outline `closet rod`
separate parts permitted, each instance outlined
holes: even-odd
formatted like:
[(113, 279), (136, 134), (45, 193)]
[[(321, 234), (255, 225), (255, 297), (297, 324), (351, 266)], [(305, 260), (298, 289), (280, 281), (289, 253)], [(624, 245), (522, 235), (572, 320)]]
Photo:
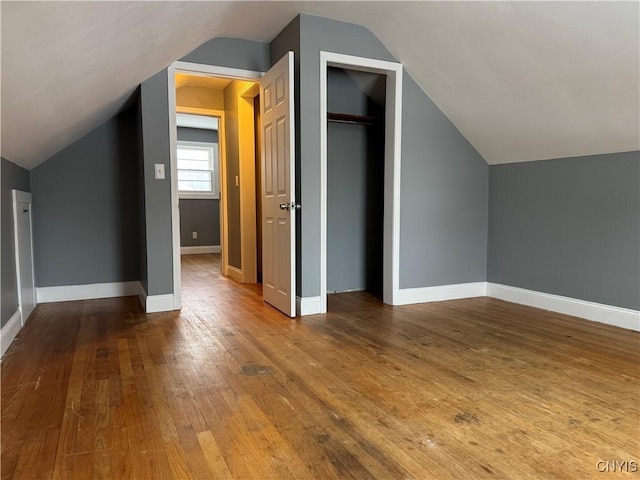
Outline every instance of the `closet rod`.
[(373, 125), (376, 119), (372, 116), (364, 115), (356, 115), (340, 113), (327, 112), (327, 121), (337, 123), (357, 124), (366, 125)]

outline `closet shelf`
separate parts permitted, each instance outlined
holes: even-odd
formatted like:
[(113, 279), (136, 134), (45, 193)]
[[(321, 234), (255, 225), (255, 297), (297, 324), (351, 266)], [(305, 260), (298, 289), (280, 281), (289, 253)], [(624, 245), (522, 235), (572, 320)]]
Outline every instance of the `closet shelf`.
[(340, 113), (327, 112), (327, 121), (337, 123), (355, 124), (368, 125), (373, 125), (375, 122), (375, 117), (366, 115), (356, 115)]

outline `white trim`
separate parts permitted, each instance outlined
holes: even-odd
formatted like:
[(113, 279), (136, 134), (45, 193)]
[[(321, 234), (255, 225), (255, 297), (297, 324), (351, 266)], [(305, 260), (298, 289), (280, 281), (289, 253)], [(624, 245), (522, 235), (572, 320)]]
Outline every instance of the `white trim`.
[(591, 302), (573, 298), (492, 283), (487, 283), (487, 296), (507, 301), (583, 318), (590, 320), (631, 330), (640, 331), (640, 311)]
[(401, 136), (402, 132), (402, 88), (403, 68), (400, 63), (391, 62), (321, 51), (320, 56), (320, 286), (321, 314), (327, 311), (327, 67), (332, 66), (387, 75), (385, 134), (384, 239), (383, 280), (383, 302), (394, 305), (400, 303), (399, 272), (400, 215)]
[(172, 311), (176, 309), (174, 307), (175, 303), (174, 294), (165, 294), (163, 295), (155, 295), (146, 297), (146, 307), (145, 309), (146, 313), (154, 313)]
[(363, 287), (362, 288), (358, 288), (342, 290), (338, 291), (327, 291), (328, 295), (337, 294), (347, 293), (351, 293), (367, 291), (367, 289)]
[(140, 282), (136, 281), (119, 282), (61, 286), (43, 287), (36, 288), (38, 303), (45, 303), (93, 299), (119, 297), (126, 296), (138, 296), (140, 293)]
[(254, 99), (260, 92), (260, 84), (256, 82), (246, 86), (237, 92), (237, 121), (239, 172), (240, 208), (240, 221), (241, 235), (240, 242), (243, 283), (257, 283), (257, 232), (256, 223), (257, 218), (256, 179), (256, 157), (255, 140), (257, 133), (254, 126), (255, 118)]
[(314, 297), (308, 297), (302, 298), (298, 296), (296, 298), (296, 312), (298, 316), (311, 315), (325, 313), (322, 310), (322, 299), (320, 296)]
[(242, 270), (235, 267), (231, 265), (227, 265), (227, 276), (233, 280), (239, 283), (243, 283), (243, 274)]
[(141, 306), (144, 312), (145, 311), (146, 313), (147, 306), (146, 302), (147, 296), (146, 290), (145, 289), (141, 282), (139, 282), (139, 287), (138, 298)]
[(7, 323), (1, 328), (0, 333), (0, 357), (4, 355), (8, 348), (19, 332), (22, 327), (21, 318), (21, 314), (20, 310), (16, 310)]
[(212, 76), (237, 79), (242, 80), (258, 80), (265, 74), (262, 72), (255, 71), (203, 64), (180, 61), (176, 61), (170, 66), (181, 73), (200, 75)]
[(30, 192), (20, 191), (22, 190), (13, 189), (15, 190), (12, 190), (13, 199), (15, 202), (22, 203), (31, 203), (32, 201), (32, 196)]
[(176, 118), (176, 123), (177, 127), (190, 128), (217, 131), (219, 127), (219, 120), (213, 117), (186, 113), (177, 113)]
[(198, 254), (219, 253), (221, 252), (221, 247), (218, 245), (207, 245), (205, 246), (183, 246), (180, 250), (182, 255)]
[[(18, 301), (18, 306), (21, 316), (21, 325), (25, 324), (28, 318), (25, 317), (22, 295), (22, 283), (20, 261), (20, 246), (18, 226), (18, 214), (17, 203), (27, 203), (29, 212), (30, 247), (31, 271), (31, 278), (32, 282), (30, 286), (33, 292), (34, 300), (34, 310), (37, 305), (38, 301), (35, 283), (35, 273), (33, 241), (32, 199), (32, 193), (14, 189), (13, 188), (12, 193), (13, 227), (14, 231), (14, 250), (16, 274), (16, 285)], [(29, 316), (30, 312), (25, 315)]]
[(220, 194), (216, 195), (208, 193), (207, 194), (187, 193), (179, 193), (179, 200), (220, 200)]
[[(289, 68), (288, 86), (289, 98), (288, 102), (289, 112), (289, 130), (288, 134), (289, 146), (289, 193), (292, 204), (299, 203), (301, 199), (296, 198), (296, 137), (295, 132), (296, 122), (301, 120), (296, 118), (295, 109), (295, 93), (296, 89), (295, 80), (295, 59), (293, 50), (287, 53)], [(303, 246), (296, 243), (296, 236), (298, 212), (294, 209), (291, 213), (290, 220), (290, 236), (289, 240), (290, 248), (290, 274), (289, 289), (290, 301), (289, 316), (293, 317), (296, 312), (296, 300), (294, 297), (297, 291), (297, 266), (296, 262), (297, 252)], [(264, 157), (261, 156), (261, 164), (264, 163)], [(261, 119), (263, 118), (261, 111)]]
[[(196, 107), (184, 106), (176, 106), (176, 115), (181, 114), (189, 114), (201, 116), (215, 117), (219, 115), (212, 113), (213, 112), (223, 112), (222, 110), (218, 110), (209, 108)], [(220, 130), (221, 121), (219, 120), (218, 130)], [(220, 139), (220, 131), (219, 134)]]
[(220, 196), (219, 201), (219, 216), (220, 234), (219, 239), (222, 252), (220, 266), (222, 275), (227, 275), (228, 259), (228, 221), (228, 216), (227, 171), (226, 140), (226, 122), (224, 112), (220, 112), (220, 117), (219, 144), (220, 148), (219, 167), (219, 184), (220, 188), (219, 192)]
[[(180, 251), (179, 210), (179, 198), (177, 186), (177, 171), (176, 148), (177, 143), (175, 73), (177, 72), (191, 74), (223, 77), (244, 80), (258, 80), (263, 76), (262, 72), (253, 71), (180, 61), (176, 61), (167, 68), (168, 82), (168, 96), (170, 155), (172, 235), (174, 309), (179, 310), (181, 306), (181, 274)], [(221, 181), (220, 180), (221, 240), (222, 253), (221, 272), (226, 275), (226, 252), (229, 250), (225, 248), (224, 237), (226, 231), (224, 223), (225, 215), (225, 210), (224, 196), (226, 192), (222, 175), (224, 166), (226, 162), (226, 155), (224, 139), (224, 111), (213, 115), (219, 117), (219, 157)], [(195, 108), (180, 108), (180, 113), (189, 113), (211, 115), (212, 110)]]
[[(223, 247), (227, 243), (228, 229), (228, 217), (226, 180), (226, 140), (225, 113), (223, 110), (205, 109), (199, 109), (199, 115), (204, 115), (217, 117), (219, 121), (218, 156), (218, 198), (219, 202), (220, 244), (222, 256), (220, 264), (221, 273), (227, 276), (228, 254), (228, 250)], [(178, 249), (180, 246), (180, 238), (173, 237), (173, 247), (176, 248), (176, 241)], [(193, 199), (196, 197), (191, 197), (178, 191), (179, 198)], [(176, 107), (179, 111), (185, 109), (185, 107)], [(181, 275), (181, 264), (179, 267), (178, 274)], [(176, 183), (177, 181), (177, 169), (176, 171)], [(201, 195), (200, 199), (206, 198)]]
[(175, 300), (173, 294), (148, 296), (144, 288), (140, 282), (136, 281), (129, 282), (103, 283), (96, 284), (44, 287), (37, 288), (37, 296), (40, 302), (43, 303), (118, 297), (129, 296), (137, 296), (143, 309), (147, 313), (151, 313), (175, 310)]
[(178, 311), (181, 307), (181, 271), (180, 248), (180, 226), (179, 203), (179, 196), (177, 174), (177, 137), (176, 112), (175, 63), (167, 67), (168, 83), (169, 135), (170, 145), (169, 151), (170, 157), (170, 185), (171, 205), (172, 257), (173, 291), (174, 293), (172, 297), (174, 303), (173, 307)]
[(451, 284), (438, 286), (400, 289), (398, 298), (397, 305), (402, 305), (450, 300), (486, 296), (486, 282), (472, 282), (474, 283)]

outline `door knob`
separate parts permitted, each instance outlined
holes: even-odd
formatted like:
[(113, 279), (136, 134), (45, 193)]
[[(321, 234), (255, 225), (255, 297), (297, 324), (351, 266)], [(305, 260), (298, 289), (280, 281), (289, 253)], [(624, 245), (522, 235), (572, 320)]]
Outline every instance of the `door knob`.
[(290, 202), (292, 203), (286, 202), (288, 203), (283, 203), (279, 204), (279, 208), (283, 210), (287, 210), (300, 209), (301, 207), (301, 205), (296, 203), (297, 202)]

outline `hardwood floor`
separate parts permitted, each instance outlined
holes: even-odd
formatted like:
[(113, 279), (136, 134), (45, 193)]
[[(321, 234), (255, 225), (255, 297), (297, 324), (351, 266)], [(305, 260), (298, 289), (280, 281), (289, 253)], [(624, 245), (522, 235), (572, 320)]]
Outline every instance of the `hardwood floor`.
[(631, 463), (615, 473), (601, 473), (604, 461), (640, 461), (640, 334), (489, 298), (481, 298), (399, 307), (384, 306), (365, 292), (330, 296), (329, 314), (290, 320), (262, 302), (259, 285), (241, 286), (219, 275), (217, 255), (183, 256), (183, 310), (179, 313), (143, 315), (136, 297), (40, 305), (2, 361), (2, 478), (138, 478), (253, 478), (260, 479), (399, 478), (638, 478)]

